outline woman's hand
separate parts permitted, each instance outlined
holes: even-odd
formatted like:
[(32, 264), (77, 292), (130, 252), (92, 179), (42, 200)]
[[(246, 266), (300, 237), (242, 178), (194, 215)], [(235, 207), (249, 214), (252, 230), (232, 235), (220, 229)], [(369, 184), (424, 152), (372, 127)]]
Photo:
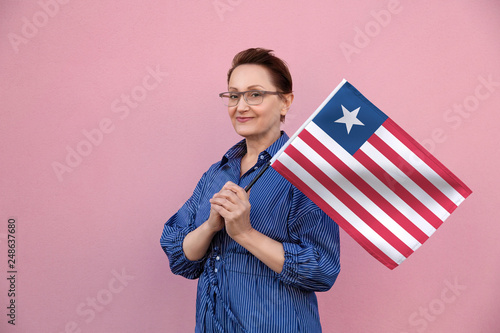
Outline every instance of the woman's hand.
[(213, 209), (221, 215), (225, 222), (226, 230), (229, 236), (255, 256), (270, 268), (278, 274), (282, 271), (285, 259), (283, 245), (279, 242), (267, 236), (252, 228), (250, 221), (250, 209), (249, 196), (245, 190), (232, 182), (227, 182), (218, 194), (217, 192), (210, 201)]
[(278, 274), (282, 271), (285, 259), (283, 244), (267, 236), (252, 228), (250, 221), (250, 206), (248, 193), (242, 188), (231, 182), (227, 182), (218, 194), (217, 192), (210, 201), (212, 208), (221, 215), (225, 222), (226, 230), (229, 236)]
[(220, 214), (212, 207), (211, 208), (209, 217), (207, 221), (207, 225), (210, 230), (214, 232), (217, 232), (221, 230), (224, 226), (224, 220)]
[(221, 190), (213, 196), (213, 197), (210, 201), (211, 205), (211, 209), (215, 210), (224, 220), (226, 229), (226, 231), (230, 237), (236, 240), (251, 233), (253, 229), (250, 222), (250, 208), (249, 197), (246, 191), (239, 186), (231, 182), (227, 182)]

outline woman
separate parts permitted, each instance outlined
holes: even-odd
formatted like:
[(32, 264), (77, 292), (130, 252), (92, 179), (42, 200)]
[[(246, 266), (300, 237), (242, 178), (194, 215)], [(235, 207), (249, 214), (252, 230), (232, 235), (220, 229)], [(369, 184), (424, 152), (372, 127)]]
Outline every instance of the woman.
[(196, 332), (321, 332), (315, 291), (329, 291), (340, 271), (338, 226), (302, 193), (271, 168), (267, 169), (248, 194), (244, 189), (289, 138), (279, 127), (293, 102), (292, 81), (287, 65), (269, 50), (256, 48), (243, 51), (235, 56), (228, 74), (228, 92), (219, 94), (228, 106), (229, 116), (235, 130), (244, 139), (228, 150), (222, 159), (211, 166), (202, 177), (190, 198), (177, 213), (166, 222), (161, 238), (161, 245), (169, 259), (172, 272), (190, 279), (199, 278), (196, 305)]

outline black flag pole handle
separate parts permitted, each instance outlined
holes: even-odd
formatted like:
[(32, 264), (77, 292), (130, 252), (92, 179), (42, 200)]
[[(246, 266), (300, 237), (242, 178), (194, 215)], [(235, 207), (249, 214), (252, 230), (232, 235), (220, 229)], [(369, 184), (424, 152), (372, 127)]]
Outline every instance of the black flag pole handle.
[(263, 169), (259, 172), (251, 182), (245, 187), (245, 191), (248, 192), (255, 183), (262, 175), (267, 169), (271, 164), (271, 161), (270, 161), (268, 162), (267, 162)]

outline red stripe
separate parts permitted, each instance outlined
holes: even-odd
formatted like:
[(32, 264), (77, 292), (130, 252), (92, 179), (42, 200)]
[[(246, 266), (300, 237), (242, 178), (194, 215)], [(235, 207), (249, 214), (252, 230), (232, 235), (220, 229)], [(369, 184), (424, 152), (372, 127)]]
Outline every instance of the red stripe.
[(382, 168), (372, 160), (362, 151), (358, 150), (353, 156), (363, 165), (369, 170), (382, 182), (411, 207), (421, 216), (426, 220), (436, 229), (444, 222), (437, 217), (434, 213), (408, 191)]
[(399, 265), (386, 255), (349, 223), (316, 193), (299, 178), (278, 160), (276, 160), (271, 166), (301, 191), (338, 224), (369, 253), (389, 268), (393, 269)]
[(368, 212), (360, 203), (355, 200), (347, 193), (334, 181), (314, 164), (311, 160), (306, 157), (298, 150), (294, 147), (290, 145), (289, 149), (287, 149), (287, 154), (294, 160), (336, 197), (350, 210), (354, 213), (381, 237), (407, 258), (414, 251), (400, 239), (396, 236), (377, 218)]
[(399, 238), (390, 231), (385, 225), (380, 222), (380, 219), (371, 214), (359, 203), (355, 200), (347, 193), (334, 181), (298, 150), (294, 146), (290, 145), (287, 149), (287, 154), (301, 166), (345, 205), (349, 209), (353, 212), (380, 236), (398, 251), (406, 257), (407, 257), (414, 251)]
[(378, 151), (388, 159), (400, 170), (412, 180), (423, 190), (441, 206), (447, 210), (451, 214), (458, 206), (452, 201), (424, 176), (395, 151), (384, 141), (376, 135), (372, 135), (367, 141), (374, 146)]
[(378, 192), (364, 180), (353, 170), (334, 154), (317, 139), (311, 134), (307, 130), (303, 130), (299, 136), (302, 140), (312, 148), (320, 155), (331, 165), (345, 177), (365, 195), (404, 229), (422, 244), (429, 238), (426, 234), (409, 219), (398, 210)]
[(412, 150), (416, 155), (428, 165), (454, 188), (458, 192), (465, 198), (469, 196), (472, 192), (469, 188), (448, 169), (415, 140), (393, 121), (389, 117), (384, 123), (384, 127), (397, 138), (407, 147), (414, 147)]
[(293, 146), (291, 145), (287, 148), (286, 153), (335, 196), (349, 209), (353, 212), (364, 222), (399, 252), (406, 257), (413, 253), (413, 250), (389, 230), (385, 225), (381, 223), (379, 219), (371, 214), (359, 203), (355, 200), (347, 193), (334, 181), (298, 150)]

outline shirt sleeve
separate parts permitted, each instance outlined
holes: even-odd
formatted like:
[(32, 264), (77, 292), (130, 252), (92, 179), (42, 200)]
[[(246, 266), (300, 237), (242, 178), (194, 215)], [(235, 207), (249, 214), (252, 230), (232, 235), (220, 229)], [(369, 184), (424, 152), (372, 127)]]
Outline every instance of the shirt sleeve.
[(307, 291), (327, 291), (332, 287), (340, 271), (340, 260), (339, 229), (337, 224), (318, 208), (300, 217), (290, 225), (290, 230), (293, 242), (284, 242), (283, 244), (285, 255), (285, 259), (282, 271), (279, 275), (281, 281)]
[(195, 222), (196, 212), (201, 194), (206, 173), (205, 173), (198, 183), (192, 195), (184, 205), (165, 223), (160, 240), (160, 244), (169, 259), (170, 268), (173, 274), (184, 276), (189, 279), (196, 279), (201, 275), (206, 257), (196, 261), (189, 260), (185, 255), (183, 249), (183, 241), (187, 234), (195, 229)]

